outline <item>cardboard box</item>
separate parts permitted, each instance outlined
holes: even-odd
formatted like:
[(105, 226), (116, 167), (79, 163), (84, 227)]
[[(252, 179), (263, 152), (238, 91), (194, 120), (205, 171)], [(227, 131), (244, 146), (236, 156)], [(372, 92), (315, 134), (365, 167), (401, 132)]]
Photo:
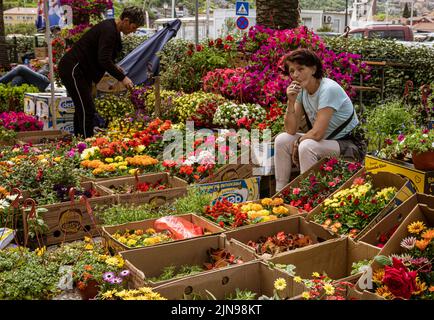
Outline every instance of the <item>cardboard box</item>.
[(361, 260), (371, 260), (379, 253), (380, 249), (374, 246), (359, 242), (359, 244), (347, 237), (324, 242), (314, 246), (310, 246), (281, 254), (268, 260), (274, 264), (291, 264), (296, 266), (295, 274), (306, 279), (311, 279), (313, 271), (321, 274), (326, 273), (332, 280), (355, 281), (360, 277), (361, 273), (351, 276), (352, 264)]
[(413, 192), (418, 191), (416, 192), (434, 195), (434, 171), (424, 171), (415, 169), (413, 165), (403, 161), (395, 160), (384, 160), (370, 155), (366, 155), (365, 162), (366, 170), (370, 172), (389, 172), (398, 174), (407, 178), (411, 181), (411, 189), (413, 189)]
[(238, 180), (251, 178), (253, 176), (252, 171), (253, 166), (250, 164), (227, 164), (217, 170), (217, 172), (212, 175), (205, 178), (200, 181), (199, 184), (207, 184), (215, 182), (229, 181), (234, 180)]
[(238, 180), (226, 181), (204, 184), (198, 184), (194, 186), (199, 189), (212, 194), (212, 205), (214, 205), (216, 201), (222, 200), (224, 198), (233, 203), (240, 203), (250, 201), (258, 200), (260, 193), (260, 177), (255, 177), (242, 180)]
[[(126, 265), (131, 272), (129, 279), (132, 287), (137, 288), (145, 286), (150, 286), (154, 287), (169, 282), (185, 278), (185, 277), (154, 282), (146, 279), (160, 276), (164, 267), (176, 266), (178, 270), (180, 266), (187, 265), (191, 266), (196, 265), (203, 266), (205, 262), (209, 262), (209, 256), (207, 252), (210, 248), (217, 249), (224, 249), (243, 261), (243, 263), (254, 260), (256, 257), (249, 251), (235, 243), (226, 241), (221, 235), (196, 238), (179, 242), (164, 244), (156, 247), (154, 246), (119, 252), (124, 259)], [(208, 270), (204, 269), (203, 274), (211, 272), (215, 270)], [(232, 267), (236, 265), (230, 265), (227, 267)]]
[(65, 132), (60, 130), (49, 130), (47, 131), (32, 131), (18, 132), (17, 135), (17, 140), (26, 143), (39, 144), (62, 139), (69, 135)]
[[(140, 229), (145, 230), (149, 228), (154, 228), (154, 222), (159, 218), (153, 218), (140, 221), (127, 223), (119, 225), (109, 226), (102, 226), (103, 235), (107, 241), (110, 248), (117, 252), (134, 249), (137, 248), (131, 248), (121, 243), (111, 236), (118, 231), (122, 232), (126, 230), (133, 230)], [(194, 214), (186, 214), (182, 215), (177, 215), (177, 217), (183, 218), (192, 223), (198, 226), (203, 228), (205, 232), (209, 232), (211, 234), (218, 234), (224, 231), (223, 229), (210, 222), (205, 219)], [(157, 244), (154, 246), (159, 246), (163, 244)], [(182, 240), (175, 240), (178, 241), (184, 241), (188, 239)]]
[(434, 196), (426, 195), (417, 193), (412, 196), (405, 201), (376, 224), (376, 225), (358, 240), (361, 242), (367, 243), (374, 246), (378, 245), (381, 235), (385, 234), (391, 231), (391, 229), (395, 227), (399, 227), (404, 220), (417, 205), (418, 203), (426, 205), (431, 208), (434, 208)]
[[(60, 119), (67, 116), (73, 116), (75, 111), (75, 107), (71, 98), (62, 93), (55, 93), (54, 99), (54, 107), (56, 111), (56, 118)], [(52, 110), (50, 109), (51, 101), (51, 93), (38, 93), (36, 97), (36, 115), (41, 118), (45, 118), (52, 119)]]
[[(375, 174), (371, 172), (366, 174), (372, 176), (372, 182), (374, 188), (381, 189), (386, 187), (390, 187), (394, 186), (397, 190), (395, 195), (386, 207), (381, 210), (366, 226), (366, 227), (357, 234), (354, 240), (358, 240), (371, 229), (385, 216), (398, 205), (402, 203), (402, 201), (406, 200), (410, 195), (407, 194), (408, 189), (407, 186), (408, 180), (401, 177), (399, 175), (387, 172), (379, 172)], [(313, 223), (314, 217), (322, 212), (324, 205), (322, 203), (309, 213), (307, 215), (307, 219)], [(350, 187), (354, 179), (359, 176), (363, 174), (360, 170), (357, 174), (350, 179), (342, 186), (341, 190), (345, 189)]]
[(210, 292), (216, 299), (221, 300), (230, 295), (235, 295), (236, 289), (245, 290), (249, 290), (255, 293), (258, 299), (262, 294), (272, 298), (274, 289), (274, 281), (279, 278), (284, 278), (287, 283), (285, 290), (280, 292), (282, 298), (290, 298), (303, 293), (303, 287), (300, 283), (295, 283), (292, 278), (288, 274), (276, 269), (272, 269), (263, 262), (257, 261), (245, 263), (235, 267), (217, 270), (203, 275), (199, 274), (191, 277), (171, 282), (154, 288), (154, 292), (158, 292), (164, 297), (170, 300), (179, 300), (184, 298), (191, 299), (193, 295), (199, 294), (202, 299), (212, 299), (207, 292)]
[(24, 107), (24, 113), (28, 114), (29, 115), (36, 115), (36, 99), (38, 95), (38, 93), (24, 93), (24, 99), (23, 97)]
[[(56, 129), (69, 134), (74, 134), (74, 126), (73, 117), (63, 117), (65, 118), (60, 118), (56, 120)], [(43, 130), (45, 131), (54, 130), (54, 128), (53, 121), (50, 119), (44, 118), (39, 119), (44, 123)]]
[[(312, 174), (318, 172), (319, 172), (321, 166), (329, 160), (328, 158), (323, 158), (320, 160), (314, 165), (309, 169), (302, 174), (297, 177), (288, 184), (279, 192), (275, 194), (272, 198), (281, 197), (281, 192), (290, 189), (295, 188), (299, 188), (301, 182)], [(364, 172), (362, 167), (359, 171), (355, 172), (353, 176), (346, 182), (334, 191), (329, 194), (329, 198), (330, 197), (335, 193), (347, 187), (351, 186), (351, 182), (350, 184), (347, 183), (362, 173), (360, 172)], [(316, 209), (319, 205), (316, 206), (316, 207), (312, 209), (312, 211)]]
[[(119, 203), (132, 203), (139, 204), (150, 203), (158, 206), (172, 201), (187, 194), (187, 182), (177, 177), (172, 177), (167, 173), (157, 173), (155, 174), (148, 174), (139, 176), (139, 182), (145, 182), (154, 184), (160, 180), (162, 184), (167, 183), (171, 186), (169, 189), (144, 192), (140, 192), (119, 194)], [(114, 190), (110, 189), (110, 186), (135, 185), (136, 181), (134, 176), (114, 178), (108, 180), (96, 182), (97, 190), (101, 189), (106, 191), (109, 194), (115, 194)]]
[[(299, 233), (310, 237), (313, 243), (311, 246), (328, 240), (335, 239), (337, 236), (331, 234), (319, 225), (311, 223), (300, 217), (292, 217), (288, 218), (282, 218), (277, 220), (248, 226), (232, 231), (226, 232), (223, 234), (228, 241), (232, 241), (244, 247), (261, 259), (267, 260), (273, 257), (268, 254), (259, 255), (255, 253), (255, 249), (246, 244), (250, 241), (256, 241), (261, 237), (266, 237), (273, 236), (282, 231), (286, 233), (294, 234)], [(293, 252), (303, 249), (299, 248), (287, 252)], [(285, 252), (274, 255), (279, 256), (285, 254)]]
[[(65, 242), (82, 239), (86, 236), (100, 236), (99, 221), (94, 214), (89, 215), (88, 209), (84, 203), (76, 199), (72, 204), (69, 202), (40, 206), (49, 210), (43, 214), (43, 220), (47, 223), (49, 230), (45, 236), (45, 241), (46, 245), (50, 245)], [(96, 206), (109, 206), (117, 203), (117, 197), (109, 195), (89, 199), (90, 208), (94, 210)]]

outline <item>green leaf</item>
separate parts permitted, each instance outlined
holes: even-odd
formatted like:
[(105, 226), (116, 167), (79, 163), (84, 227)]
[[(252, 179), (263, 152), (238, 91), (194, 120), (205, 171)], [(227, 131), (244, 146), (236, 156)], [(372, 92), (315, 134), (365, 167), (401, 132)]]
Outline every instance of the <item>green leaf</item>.
[(378, 257), (377, 255), (374, 259), (376, 262), (383, 266), (390, 265), (388, 266), (392, 265), (392, 262), (390, 258), (386, 256), (380, 255)]

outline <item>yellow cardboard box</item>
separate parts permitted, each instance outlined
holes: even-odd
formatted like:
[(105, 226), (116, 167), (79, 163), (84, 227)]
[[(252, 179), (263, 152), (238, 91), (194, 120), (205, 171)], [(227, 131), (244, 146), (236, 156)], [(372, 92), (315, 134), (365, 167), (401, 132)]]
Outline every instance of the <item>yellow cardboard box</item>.
[(367, 155), (365, 159), (365, 167), (367, 171), (375, 173), (380, 172), (390, 172), (395, 173), (407, 178), (411, 181), (412, 186), (408, 185), (409, 195), (410, 195), (416, 191), (410, 189), (414, 188), (417, 192), (434, 195), (434, 171), (423, 171), (415, 169), (413, 165), (402, 161), (396, 160), (385, 160), (369, 155)]

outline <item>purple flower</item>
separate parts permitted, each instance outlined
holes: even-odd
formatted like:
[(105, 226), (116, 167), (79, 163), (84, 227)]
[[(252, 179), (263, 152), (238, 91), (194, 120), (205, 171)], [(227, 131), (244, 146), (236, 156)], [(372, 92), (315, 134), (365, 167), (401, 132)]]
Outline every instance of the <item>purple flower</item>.
[(124, 270), (120, 272), (119, 275), (121, 277), (127, 277), (130, 273), (130, 271), (128, 270)]
[(113, 284), (121, 284), (123, 281), (123, 279), (119, 277), (115, 277), (112, 281)]
[(75, 150), (73, 149), (71, 149), (67, 154), (68, 157), (73, 158), (75, 154)]
[(421, 258), (412, 259), (411, 262), (412, 266), (420, 272), (427, 273), (431, 272), (432, 268), (432, 263), (425, 257), (419, 257)]
[(103, 280), (110, 283), (113, 283), (114, 279), (116, 278), (114, 273), (112, 272), (107, 272), (103, 274)]
[(87, 147), (87, 144), (83, 142), (81, 142), (77, 144), (77, 148), (79, 153), (81, 154)]
[(399, 142), (400, 140), (400, 142), (403, 141), (405, 139), (405, 135), (401, 134), (399, 134), (397, 138)]

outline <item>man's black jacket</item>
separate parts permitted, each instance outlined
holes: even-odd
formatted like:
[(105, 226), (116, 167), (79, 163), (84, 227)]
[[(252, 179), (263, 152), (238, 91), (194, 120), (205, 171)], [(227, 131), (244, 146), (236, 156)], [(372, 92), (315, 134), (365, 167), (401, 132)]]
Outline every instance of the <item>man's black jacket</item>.
[(72, 63), (79, 63), (81, 71), (90, 79), (95, 83), (99, 83), (105, 72), (107, 72), (119, 81), (123, 80), (125, 76), (116, 66), (113, 62), (122, 49), (122, 45), (120, 33), (117, 30), (114, 19), (108, 19), (99, 23), (86, 32), (73, 46), (70, 51), (65, 54), (63, 58)]

